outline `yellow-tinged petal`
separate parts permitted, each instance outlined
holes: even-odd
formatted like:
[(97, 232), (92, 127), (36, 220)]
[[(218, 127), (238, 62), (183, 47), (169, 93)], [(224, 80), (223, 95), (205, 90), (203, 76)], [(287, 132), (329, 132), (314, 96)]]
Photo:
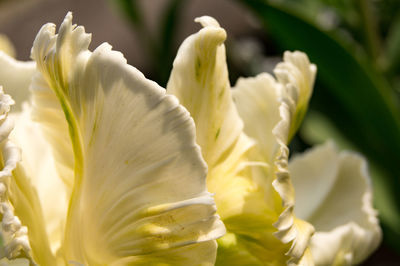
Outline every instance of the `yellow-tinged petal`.
[(13, 260), (9, 260), (6, 258), (2, 258), (4, 259), (0, 259), (0, 266), (29, 266), (29, 260), (22, 258), (17, 259)]
[[(22, 159), (19, 163), (15, 172), (9, 190), (15, 192), (10, 194), (11, 200), (15, 202), (15, 212), (18, 213), (23, 224), (36, 229), (29, 230), (29, 234), (37, 233), (38, 238), (42, 238), (31, 248), (43, 250), (45, 260), (36, 258), (37, 262), (48, 263), (54, 259), (51, 251), (50, 253), (48, 247), (47, 239), (49, 239), (51, 248), (53, 253), (59, 248), (65, 220), (67, 205), (66, 190), (60, 181), (57, 173), (54, 167), (54, 162), (50, 147), (42, 135), (41, 129), (31, 119), (31, 108), (28, 102), (30, 94), (29, 89), (32, 79), (36, 70), (34, 62), (24, 62), (18, 61), (1, 52), (0, 53), (0, 84), (4, 84), (6, 89), (18, 103), (9, 116), (15, 123), (15, 128), (11, 133), (10, 138), (18, 147), (23, 148), (22, 153)], [(61, 113), (60, 119), (57, 123), (65, 116)], [(35, 215), (32, 209), (38, 213)], [(34, 241), (35, 240), (31, 240), (31, 245)], [(41, 215), (43, 209), (43, 218)]]
[(187, 108), (196, 123), (197, 143), (201, 146), (203, 155), (210, 169), (216, 166), (225, 155), (226, 151), (232, 149), (237, 143), (242, 131), (242, 123), (231, 100), (230, 87), (225, 56), (225, 47), (222, 45), (226, 38), (226, 33), (212, 17), (202, 17), (195, 20), (202, 23), (204, 27), (198, 33), (187, 38), (182, 44), (173, 65), (173, 69), (167, 87), (168, 93), (177, 96), (181, 104)]
[(83, 28), (72, 25), (72, 16), (69, 12), (56, 35), (54, 25), (43, 26), (35, 41), (32, 53), (42, 77), (34, 80), (34, 94), (43, 92), (54, 102), (46, 87), (54, 91), (67, 121), (74, 159), (74, 177), (70, 178), (72, 185), (72, 191), (63, 244), (60, 254), (68, 262), (96, 265), (101, 264), (122, 265), (130, 263), (145, 264), (157, 263), (183, 265), (213, 264), (216, 256), (216, 239), (224, 234), (225, 229), (216, 213), (214, 202), (205, 185), (206, 168), (195, 140), (195, 131), (193, 122), (186, 110), (179, 105), (175, 97), (165, 95), (165, 91), (155, 83), (148, 80), (136, 69), (128, 65), (121, 54), (112, 50), (108, 44), (100, 45), (93, 53), (87, 50), (90, 40)]
[[(203, 24), (203, 29), (185, 40), (178, 52), (167, 88), (167, 92), (178, 97), (179, 101), (188, 109), (196, 124), (196, 137), (209, 168), (207, 179), (207, 186), (210, 191), (216, 193), (215, 197), (218, 210), (229, 233), (218, 241), (219, 245), (217, 264), (236, 265), (270, 265), (283, 264), (293, 256), (296, 261), (301, 258), (312, 230), (311, 226), (303, 222), (294, 222), (292, 213), (294, 200), (293, 190), (287, 170), (288, 149), (285, 145), (288, 137), (290, 118), (288, 106), (281, 103), (275, 95), (278, 91), (266, 92), (274, 96), (275, 106), (270, 106), (274, 116), (269, 131), (262, 144), (268, 153), (267, 160), (260, 155), (260, 149), (254, 146), (254, 142), (243, 132), (243, 123), (232, 100), (226, 65), (224, 42), (226, 33), (213, 18), (202, 17), (195, 20)], [(277, 231), (273, 224), (278, 221), (278, 235), (284, 243), (274, 236)], [(290, 241), (297, 242), (290, 249)], [(303, 229), (304, 234), (298, 232)]]
[[(1, 220), (1, 232), (3, 240), (4, 249), (2, 252), (9, 260), (21, 256), (27, 258), (33, 263), (37, 259), (44, 263), (50, 263), (52, 254), (50, 252), (45, 229), (43, 226), (43, 217), (39, 200), (35, 191), (25, 174), (24, 169), (20, 167), (20, 151), (8, 138), (13, 126), (12, 120), (8, 115), (10, 105), (14, 103), (10, 96), (4, 94), (0, 86), (0, 133), (1, 153), (0, 190), (0, 196), (1, 202), (0, 206)], [(35, 257), (34, 253), (39, 250), (44, 252)], [(34, 239), (34, 241), (29, 241), (27, 237)]]
[(274, 70), (274, 72), (277, 78), (278, 82), (284, 86), (284, 98), (288, 105), (291, 113), (291, 122), (287, 144), (290, 141), (297, 131), (306, 113), (308, 107), (308, 103), (312, 93), (316, 74), (316, 66), (310, 62), (307, 56), (303, 53), (298, 51), (292, 52), (286, 51), (284, 54), (284, 62), (279, 63)]
[[(188, 109), (196, 124), (196, 139), (202, 150), (203, 155), (209, 168), (207, 183), (209, 190), (216, 193), (217, 204), (231, 205), (222, 199), (226, 196), (221, 193), (221, 182), (225, 182), (224, 189), (229, 191), (237, 189), (239, 184), (244, 188), (243, 192), (237, 193), (236, 205), (225, 208), (219, 208), (219, 214), (224, 218), (240, 213), (243, 208), (243, 199), (245, 191), (253, 186), (248, 178), (239, 176), (246, 163), (245, 154), (253, 144), (242, 132), (242, 123), (232, 102), (225, 57), (225, 49), (223, 43), (226, 37), (226, 33), (212, 17), (202, 17), (195, 20), (203, 24), (204, 28), (184, 41), (179, 50), (173, 65), (173, 69), (167, 87), (167, 92), (177, 97), (182, 105)], [(233, 196), (227, 193), (228, 198)], [(228, 178), (227, 174), (233, 178)]]
[(274, 127), (281, 121), (280, 110), (282, 96), (281, 96), (283, 88), (270, 74), (263, 73), (253, 78), (239, 78), (232, 92), (233, 98), (240, 116), (244, 123), (244, 130), (246, 134), (257, 141), (257, 148), (262, 155), (265, 161), (270, 164), (273, 163), (275, 155), (279, 146), (273, 131)]
[(9, 95), (15, 100), (17, 104), (13, 108), (13, 112), (20, 111), (22, 110), (22, 103), (29, 99), (29, 93), (28, 89), (30, 85), (32, 77), (35, 71), (35, 62), (24, 62), (18, 61), (1, 51), (0, 52), (0, 84)]
[(51, 147), (45, 138), (39, 124), (33, 121), (31, 117), (32, 113), (32, 108), (28, 103), (24, 103), (22, 112), (13, 113), (9, 115), (15, 122), (15, 127), (10, 136), (10, 138), (18, 147), (22, 147), (22, 158), (20, 165), (24, 170), (38, 194), (44, 217), (44, 221), (51, 248), (54, 254), (60, 246), (63, 233), (68, 205), (68, 194), (69, 190), (59, 177), (56, 166)]
[[(294, 198), (294, 190), (290, 178), (289, 172), (287, 168), (288, 162), (289, 151), (286, 145), (292, 119), (290, 101), (287, 97), (284, 85), (275, 80), (271, 75), (264, 73), (253, 78), (239, 79), (233, 91), (233, 98), (240, 115), (244, 122), (244, 132), (256, 140), (256, 147), (258, 154), (258, 159), (271, 166), (260, 179), (268, 180), (270, 181), (282, 200), (283, 210), (276, 209), (279, 215), (279, 219), (274, 224), (278, 230), (275, 234), (282, 242), (287, 243), (292, 242), (291, 247), (287, 254), (290, 258), (289, 263), (311, 263), (308, 256), (302, 258), (310, 237), (313, 232), (313, 228), (310, 224), (295, 217), (293, 210), (295, 201)], [(266, 195), (271, 196), (271, 192)]]
[(328, 143), (311, 150), (303, 155), (294, 157), (290, 164), (290, 168), (294, 182), (296, 194), (296, 213), (314, 225), (317, 230), (311, 240), (310, 248), (315, 261), (316, 265), (353, 265), (361, 263), (379, 245), (381, 238), (381, 231), (376, 216), (376, 212), (372, 206), (372, 194), (366, 162), (362, 157), (353, 153), (345, 152), (339, 153), (332, 143)]
[(49, 87), (40, 73), (36, 73), (33, 78), (31, 89), (32, 101), (32, 107), (30, 111), (31, 119), (41, 125), (42, 133), (36, 131), (38, 137), (45, 138), (45, 140), (50, 146), (51, 153), (54, 158), (57, 171), (57, 179), (61, 179), (65, 185), (65, 195), (69, 198), (72, 190), (74, 179), (74, 156), (72, 143), (70, 137), (68, 125), (63, 110), (55, 92)]

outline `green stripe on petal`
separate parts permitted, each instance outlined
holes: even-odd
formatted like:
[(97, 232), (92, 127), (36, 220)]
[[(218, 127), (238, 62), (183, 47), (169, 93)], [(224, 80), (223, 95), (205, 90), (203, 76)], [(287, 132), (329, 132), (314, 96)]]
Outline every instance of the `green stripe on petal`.
[(184, 41), (179, 50), (173, 65), (173, 69), (167, 87), (168, 93), (177, 96), (181, 104), (187, 108), (196, 123), (197, 143), (201, 146), (203, 155), (210, 169), (220, 163), (226, 155), (226, 151), (233, 148), (237, 143), (242, 131), (242, 124), (231, 100), (230, 87), (225, 56), (225, 48), (222, 44), (226, 38), (226, 33), (212, 17), (202, 17), (195, 20), (202, 23), (204, 27), (196, 34), (189, 37)]
[[(290, 118), (288, 107), (278, 100), (283, 92), (271, 91), (269, 96), (275, 101), (275, 105), (266, 106), (276, 116), (270, 121), (269, 132), (260, 131), (255, 134), (263, 135), (263, 143), (258, 147), (243, 131), (243, 123), (233, 102), (228, 78), (224, 46), (225, 32), (214, 19), (205, 16), (195, 20), (203, 24), (203, 29), (185, 40), (178, 52), (167, 88), (168, 93), (175, 95), (191, 114), (196, 124), (197, 139), (209, 168), (207, 179), (207, 185), (210, 191), (214, 192), (219, 214), (227, 227), (228, 234), (217, 241), (219, 245), (217, 265), (264, 265), (283, 264), (293, 256), (300, 259), (308, 242), (312, 229), (308, 224), (293, 222), (293, 215), (294, 194), (286, 168), (288, 155), (286, 144), (289, 132)], [(298, 237), (298, 245), (293, 244), (292, 250), (289, 243)], [(264, 76), (269, 83), (278, 83), (270, 77)], [(278, 232), (284, 243), (274, 236)], [(295, 234), (302, 229), (304, 233)], [(279, 232), (273, 225), (278, 226)], [(285, 116), (281, 117), (283, 111)]]
[(206, 168), (195, 140), (195, 132), (193, 122), (187, 111), (181, 107), (175, 97), (165, 95), (165, 91), (155, 83), (146, 79), (139, 71), (127, 64), (121, 53), (112, 51), (110, 45), (102, 44), (93, 53), (87, 50), (89, 37), (82, 28), (72, 25), (72, 15), (68, 13), (57, 36), (52, 25), (45, 25), (39, 33), (33, 48), (33, 54), (46, 85), (52, 89), (57, 97), (67, 122), (74, 155), (74, 173), (72, 190), (63, 244), (60, 251), (65, 261), (92, 265), (105, 264), (117, 265), (128, 263), (161, 263), (179, 265), (213, 264), (216, 256), (215, 239), (223, 235), (225, 228), (215, 213), (216, 209), (211, 194), (207, 192), (205, 184)]

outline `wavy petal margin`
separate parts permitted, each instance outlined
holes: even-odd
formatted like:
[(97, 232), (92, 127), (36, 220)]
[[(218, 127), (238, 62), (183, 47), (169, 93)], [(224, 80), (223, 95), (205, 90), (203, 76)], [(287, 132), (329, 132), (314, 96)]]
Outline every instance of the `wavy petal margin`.
[(8, 116), (8, 112), (10, 111), (10, 107), (14, 102), (11, 97), (3, 92), (3, 89), (0, 85), (0, 129), (1, 161), (0, 182), (0, 196), (1, 232), (1, 236), (3, 239), (3, 252), (9, 260), (21, 256), (25, 256), (30, 257), (31, 249), (28, 238), (27, 226), (22, 226), (20, 219), (14, 214), (14, 208), (9, 199), (8, 190), (10, 179), (12, 179), (12, 172), (16, 169), (17, 164), (20, 160), (20, 151), (8, 138), (13, 128), (13, 123)]
[[(68, 12), (57, 35), (53, 24), (44, 25), (35, 39), (32, 55), (41, 74), (41, 78), (35, 79), (32, 87), (35, 92), (48, 92), (50, 88), (54, 93), (48, 103), (53, 103), (56, 96), (66, 119), (74, 157), (74, 176), (69, 177), (72, 190), (62, 246), (59, 253), (64, 261), (93, 265), (104, 264), (116, 265), (127, 264), (167, 264), (182, 265), (213, 264), (216, 256), (216, 240), (226, 232), (218, 216), (212, 195), (206, 190), (205, 179), (207, 169), (195, 140), (195, 126), (188, 112), (180, 105), (175, 97), (165, 94), (165, 90), (146, 78), (136, 69), (128, 64), (122, 54), (112, 50), (109, 44), (102, 44), (92, 52), (88, 50), (90, 36), (86, 34), (83, 27), (72, 24), (72, 14)], [(58, 129), (64, 135), (62, 127), (54, 127), (53, 137)], [(42, 99), (35, 104), (47, 102)]]
[[(245, 125), (244, 132), (257, 141), (257, 147), (264, 161), (273, 166), (269, 173), (274, 176), (273, 186), (282, 200), (283, 209), (278, 221), (274, 224), (278, 231), (274, 234), (284, 243), (293, 242), (287, 254), (291, 258), (288, 263), (293, 264), (305, 265), (312, 264), (312, 258), (308, 255), (303, 256), (304, 253), (309, 254), (307, 247), (310, 238), (314, 231), (313, 226), (306, 222), (297, 218), (294, 214), (295, 195), (288, 168), (289, 150), (287, 146), (289, 140), (294, 133), (302, 119), (301, 112), (305, 112), (311, 92), (316, 70), (315, 66), (309, 63), (307, 56), (300, 52), (285, 52), (284, 58), (285, 62), (279, 63), (275, 70), (277, 77), (276, 81), (270, 74), (263, 73), (253, 78), (239, 79), (233, 91), (233, 98)], [(302, 107), (305, 111), (299, 111), (299, 103)]]
[(284, 61), (278, 64), (274, 70), (274, 72), (278, 82), (283, 85), (283, 100), (285, 100), (291, 113), (291, 119), (287, 142), (288, 144), (295, 134), (300, 126), (306, 113), (308, 107), (308, 103), (312, 94), (317, 69), (315, 65), (310, 63), (309, 59), (303, 52), (297, 51), (292, 52), (286, 51), (283, 57)]
[(274, 127), (273, 132), (279, 145), (279, 148), (275, 158), (276, 178), (273, 182), (274, 187), (281, 197), (284, 209), (277, 222), (273, 225), (279, 230), (275, 234), (282, 242), (287, 243), (293, 240), (291, 248), (288, 252), (287, 255), (291, 257), (288, 263), (290, 265), (306, 265), (312, 262), (302, 260), (303, 255), (307, 248), (310, 238), (314, 232), (314, 227), (310, 224), (302, 220), (296, 218), (294, 214), (295, 198), (295, 192), (292, 184), (288, 167), (289, 150), (286, 144), (288, 138), (289, 128), (291, 124), (290, 113), (288, 105), (282, 100), (282, 104), (279, 108), (280, 114), (282, 120)]
[[(382, 236), (377, 217), (377, 213), (372, 206), (372, 192), (366, 160), (358, 154), (347, 152), (339, 152), (332, 142), (324, 144), (311, 149), (305, 153), (294, 157), (289, 166), (293, 174), (293, 179), (296, 190), (296, 198), (302, 199), (302, 205), (297, 205), (296, 213), (301, 214), (303, 218), (312, 223), (316, 227), (316, 232), (312, 238), (310, 246), (316, 265), (350, 265), (359, 264), (375, 250), (379, 244)], [(309, 205), (314, 206), (310, 211), (304, 211)]]

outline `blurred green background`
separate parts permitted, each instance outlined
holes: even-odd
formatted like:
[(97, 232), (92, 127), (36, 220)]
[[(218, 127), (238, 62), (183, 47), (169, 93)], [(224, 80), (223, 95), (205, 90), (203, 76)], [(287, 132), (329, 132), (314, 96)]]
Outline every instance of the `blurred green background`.
[(226, 43), (231, 81), (233, 85), (239, 76), (251, 76), (264, 71), (271, 72), (275, 64), (281, 60), (282, 52), (287, 49), (305, 51), (318, 68), (318, 74), (308, 114), (302, 127), (290, 145), (293, 152), (300, 152), (329, 138), (335, 139), (341, 148), (359, 151), (369, 159), (374, 191), (374, 203), (379, 212), (384, 238), (382, 245), (363, 265), (396, 265), (400, 258), (400, 26), (400, 0), (277, 0), (273, 1), (251, 0), (89, 0), (85, 1), (71, 0), (0, 0), (0, 32), (6, 34), (16, 46), (18, 60), (28, 60), (33, 40), (41, 25), (47, 22), (60, 23), (68, 10), (74, 11), (74, 22), (85, 26), (87, 32), (93, 33), (92, 49), (104, 41), (110, 42), (116, 50), (122, 51), (130, 64), (140, 69), (148, 77), (165, 87), (178, 47), (185, 37), (200, 29), (193, 21), (196, 16), (207, 15), (214, 16), (227, 31), (229, 37)]

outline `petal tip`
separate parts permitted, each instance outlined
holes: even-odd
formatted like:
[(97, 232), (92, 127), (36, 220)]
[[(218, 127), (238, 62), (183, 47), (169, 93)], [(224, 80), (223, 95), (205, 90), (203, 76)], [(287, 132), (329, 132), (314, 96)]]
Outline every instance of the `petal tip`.
[(203, 16), (199, 17), (196, 17), (194, 21), (201, 24), (204, 28), (205, 27), (211, 26), (218, 27), (219, 29), (220, 25), (217, 20), (210, 16)]

